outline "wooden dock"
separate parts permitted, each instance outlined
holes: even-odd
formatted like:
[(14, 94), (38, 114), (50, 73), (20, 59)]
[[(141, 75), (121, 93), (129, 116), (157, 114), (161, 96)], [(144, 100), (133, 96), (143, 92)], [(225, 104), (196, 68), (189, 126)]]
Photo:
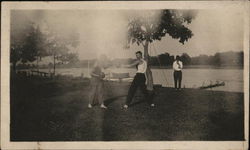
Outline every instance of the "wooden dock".
[(44, 77), (48, 77), (52, 78), (54, 75), (54, 73), (46, 72), (39, 71), (35, 70), (30, 70), (32, 71), (18, 71), (17, 73), (23, 76), (28, 76), (26, 77), (31, 76), (35, 76)]

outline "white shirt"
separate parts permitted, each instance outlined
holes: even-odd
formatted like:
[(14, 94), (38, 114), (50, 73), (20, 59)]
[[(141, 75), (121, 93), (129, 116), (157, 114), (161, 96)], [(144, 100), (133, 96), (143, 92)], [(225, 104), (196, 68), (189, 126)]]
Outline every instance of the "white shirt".
[(147, 62), (145, 60), (141, 59), (142, 63), (140, 64), (138, 64), (137, 71), (137, 73), (145, 73), (147, 68)]
[(174, 61), (173, 65), (173, 69), (176, 71), (181, 71), (183, 67), (183, 65), (181, 61), (178, 61), (178, 64), (177, 61)]

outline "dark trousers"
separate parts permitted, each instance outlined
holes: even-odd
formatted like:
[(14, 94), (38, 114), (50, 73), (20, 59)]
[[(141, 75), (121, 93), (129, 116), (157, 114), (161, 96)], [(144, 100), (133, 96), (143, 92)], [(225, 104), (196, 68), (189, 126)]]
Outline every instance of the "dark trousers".
[[(182, 71), (174, 71), (174, 80), (175, 88), (182, 88), (181, 87), (182, 75)], [(177, 86), (178, 83), (178, 87)]]
[(150, 104), (152, 104), (152, 95), (154, 94), (149, 93), (147, 90), (145, 82), (146, 80), (145, 74), (141, 73), (137, 73), (134, 78), (129, 89), (128, 94), (126, 101), (126, 105), (129, 105), (131, 102), (133, 98), (138, 87), (140, 88), (145, 97), (147, 102)]

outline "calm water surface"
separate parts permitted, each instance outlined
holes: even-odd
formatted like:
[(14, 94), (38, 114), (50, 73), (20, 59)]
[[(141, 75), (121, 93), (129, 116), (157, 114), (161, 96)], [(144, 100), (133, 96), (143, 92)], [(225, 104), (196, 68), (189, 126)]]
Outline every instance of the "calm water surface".
[[(183, 69), (183, 72), (182, 87), (189, 88), (197, 88), (203, 85), (209, 85), (210, 83), (214, 83), (217, 81), (223, 81), (225, 82), (225, 86), (224, 86), (213, 88), (213, 90), (227, 91), (242, 92), (243, 92), (243, 69)], [(174, 83), (173, 82), (173, 70), (171, 69), (152, 69), (154, 84), (160, 84), (165, 87), (173, 87)], [(60, 68), (56, 69), (56, 74), (66, 75), (70, 75), (75, 77), (83, 75), (83, 76), (88, 77), (89, 77), (89, 70), (86, 68)], [(113, 72), (120, 73), (129, 73), (131, 78), (135, 75), (136, 71), (135, 69), (129, 68), (110, 68), (103, 71), (111, 76), (112, 71)], [(52, 70), (44, 69), (40, 69), (41, 71), (52, 72)]]

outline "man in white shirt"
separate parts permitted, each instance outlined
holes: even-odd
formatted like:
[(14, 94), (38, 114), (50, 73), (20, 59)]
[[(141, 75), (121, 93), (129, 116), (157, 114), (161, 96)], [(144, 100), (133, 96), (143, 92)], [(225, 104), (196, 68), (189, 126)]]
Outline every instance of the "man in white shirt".
[(146, 88), (146, 83), (145, 85), (146, 79), (146, 75), (145, 75), (147, 68), (147, 63), (142, 57), (142, 52), (138, 51), (137, 50), (136, 55), (137, 60), (133, 63), (130, 65), (123, 65), (128, 67), (132, 66), (136, 66), (137, 70), (137, 72), (133, 80), (129, 89), (127, 98), (124, 106), (122, 106), (126, 109), (128, 108), (131, 103), (131, 102), (138, 87), (141, 88), (142, 91), (145, 97), (147, 102), (149, 103), (151, 107), (154, 107), (156, 105), (153, 102), (153, 98), (151, 94), (149, 94)]
[[(176, 59), (173, 64), (174, 74), (174, 83), (176, 91), (178, 89), (180, 90), (181, 88), (182, 75), (182, 71), (181, 71), (183, 67), (183, 63), (180, 61), (180, 57), (178, 56), (176, 56)], [(178, 84), (178, 87), (177, 86)]]

